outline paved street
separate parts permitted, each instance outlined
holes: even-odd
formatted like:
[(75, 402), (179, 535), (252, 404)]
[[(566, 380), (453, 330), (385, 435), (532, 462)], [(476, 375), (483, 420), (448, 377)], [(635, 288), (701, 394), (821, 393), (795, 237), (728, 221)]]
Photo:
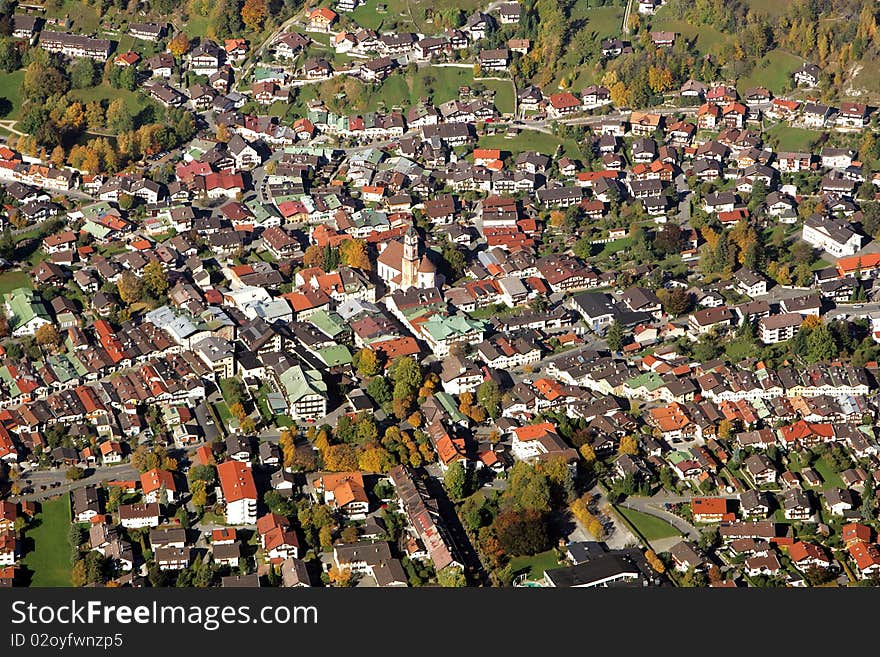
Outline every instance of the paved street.
[[(97, 484), (110, 480), (130, 480), (139, 477), (136, 471), (129, 463), (111, 466), (100, 466), (96, 468), (90, 468), (90, 475), (75, 482), (68, 481), (66, 477), (66, 469), (39, 471), (24, 471), (21, 476), (22, 483), (29, 478), (34, 492), (21, 496), (13, 496), (9, 499), (16, 501), (30, 501), (46, 499), (53, 496), (65, 493), (88, 484)], [(49, 487), (56, 482), (60, 482), (60, 486), (53, 488)], [(39, 490), (42, 485), (46, 486), (46, 490)]]

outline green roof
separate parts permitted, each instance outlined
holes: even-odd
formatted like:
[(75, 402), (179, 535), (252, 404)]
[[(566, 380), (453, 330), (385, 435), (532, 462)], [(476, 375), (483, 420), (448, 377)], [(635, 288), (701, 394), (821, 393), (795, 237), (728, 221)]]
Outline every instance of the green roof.
[(102, 240), (111, 232), (110, 228), (92, 221), (88, 219), (83, 225), (81, 230), (88, 233), (97, 239)]
[(327, 395), (327, 385), (323, 380), (320, 372), (316, 370), (304, 370), (301, 366), (297, 365), (283, 372), (279, 378), (291, 403), (294, 403), (307, 396), (312, 394)]
[(433, 315), (422, 324), (422, 329), (432, 337), (437, 342), (445, 340), (451, 336), (462, 335), (476, 331), (482, 331), (484, 327), (483, 321), (470, 319), (460, 315), (449, 316)]
[(661, 377), (655, 372), (646, 372), (627, 381), (626, 383), (632, 390), (641, 387), (645, 387), (649, 392), (663, 387), (665, 384)]
[(438, 401), (450, 417), (453, 422), (459, 423), (468, 421), (467, 417), (459, 410), (459, 404), (455, 402), (452, 396), (443, 391), (439, 391), (434, 393)]
[(29, 288), (17, 288), (5, 296), (6, 304), (12, 315), (9, 323), (10, 329), (14, 331), (30, 322), (36, 318), (41, 318), (51, 323), (51, 317), (40, 296)]
[(107, 201), (100, 201), (87, 206), (80, 209), (86, 219), (90, 219), (100, 217), (116, 211), (114, 207)]
[(325, 364), (329, 367), (348, 364), (352, 364), (352, 357), (350, 352), (346, 346), (342, 345), (335, 345), (323, 348), (317, 351), (318, 355)]
[(61, 383), (64, 383), (77, 377), (78, 375), (75, 367), (69, 359), (62, 355), (52, 355), (47, 360), (48, 364)]
[(69, 361), (79, 376), (83, 376), (89, 373), (89, 371), (78, 357), (75, 352), (70, 352), (66, 355)]
[(328, 312), (322, 309), (314, 313), (308, 317), (308, 321), (330, 338), (335, 338), (346, 330), (347, 326), (341, 316), (334, 312)]

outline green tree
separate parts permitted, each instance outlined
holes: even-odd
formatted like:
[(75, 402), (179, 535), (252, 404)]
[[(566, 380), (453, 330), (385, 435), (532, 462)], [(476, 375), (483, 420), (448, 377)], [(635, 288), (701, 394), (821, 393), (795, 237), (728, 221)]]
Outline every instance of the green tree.
[(100, 71), (93, 59), (86, 57), (82, 57), (74, 60), (69, 69), (70, 75), (71, 86), (76, 89), (83, 89), (92, 87), (96, 85), (100, 79)]
[(502, 548), (511, 555), (530, 555), (545, 551), (551, 546), (551, 540), (545, 514), (534, 509), (528, 509), (523, 511), (506, 510), (498, 514), (493, 523), (495, 533)]
[(828, 326), (824, 323), (812, 329), (806, 339), (806, 357), (809, 362), (816, 362), (832, 360), (837, 357), (839, 352), (837, 344), (835, 343), (834, 336)]
[(454, 461), (448, 468), (444, 476), (444, 484), (448, 493), (453, 500), (461, 500), (469, 494), (469, 475), (467, 470), (460, 461)]
[(5, 38), (0, 41), (0, 70), (7, 73), (11, 73), (19, 69), (22, 64), (21, 53), (14, 40)]
[(623, 332), (622, 327), (618, 321), (615, 319), (609, 328), (605, 337), (609, 348), (613, 352), (619, 352), (623, 346)]
[(365, 347), (354, 354), (353, 363), (360, 377), (372, 377), (378, 374), (381, 370), (381, 366), (375, 350)]
[(381, 408), (392, 401), (392, 389), (386, 378), (377, 376), (371, 379), (367, 386), (366, 392)]
[(145, 287), (154, 297), (162, 297), (167, 291), (169, 287), (168, 275), (159, 261), (151, 261), (144, 267), (142, 278)]
[(550, 510), (551, 493), (549, 479), (534, 467), (524, 462), (517, 462), (510, 470), (508, 479), (509, 484), (505, 494), (505, 502), (510, 504), (513, 509), (518, 510), (534, 509), (545, 513)]
[(437, 575), (438, 582), (442, 587), (453, 588), (462, 588), (467, 586), (467, 581), (463, 572), (458, 568), (450, 566), (440, 571)]
[(488, 379), (479, 385), (476, 391), (478, 404), (481, 405), (492, 419), (496, 419), (500, 414), (501, 410), (501, 401), (502, 401), (500, 389), (497, 383), (494, 379)]

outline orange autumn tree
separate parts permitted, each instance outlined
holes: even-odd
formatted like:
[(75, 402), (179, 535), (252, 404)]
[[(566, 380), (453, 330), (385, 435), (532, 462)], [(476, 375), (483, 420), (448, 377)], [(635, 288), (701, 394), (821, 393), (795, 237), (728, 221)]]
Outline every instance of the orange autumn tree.
[(241, 14), (242, 20), (247, 27), (253, 30), (257, 31), (261, 29), (265, 20), (268, 15), (268, 6), (266, 0), (245, 0), (241, 10)]
[(188, 51), (190, 42), (189, 37), (183, 32), (179, 32), (168, 42), (168, 50), (175, 58), (179, 59)]

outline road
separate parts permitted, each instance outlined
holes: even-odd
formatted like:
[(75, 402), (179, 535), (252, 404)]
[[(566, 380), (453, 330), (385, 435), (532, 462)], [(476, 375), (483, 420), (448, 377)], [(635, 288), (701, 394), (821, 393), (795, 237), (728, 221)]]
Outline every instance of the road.
[[(683, 518), (665, 509), (665, 504), (671, 504), (690, 503), (694, 497), (701, 497), (693, 494), (673, 495), (662, 491), (651, 497), (640, 497), (632, 496), (627, 498), (620, 506), (648, 514), (668, 522), (690, 540), (699, 540), (701, 530)], [(670, 541), (664, 541), (661, 548), (660, 541), (654, 541), (651, 546), (656, 551), (668, 550), (671, 546), (666, 544)], [(727, 499), (739, 499), (739, 495), (727, 495)]]
[[(35, 492), (20, 496), (11, 496), (10, 501), (32, 501), (46, 499), (53, 496), (66, 493), (89, 484), (98, 484), (107, 480), (130, 480), (138, 478), (138, 472), (128, 463), (111, 466), (99, 466), (91, 469), (93, 474), (74, 482), (68, 481), (66, 477), (66, 469), (54, 470), (22, 472), (22, 480), (30, 479)], [(62, 484), (54, 488), (48, 487), (56, 481)], [(40, 485), (46, 485), (47, 489), (43, 491), (39, 490)]]
[(624, 15), (621, 29), (623, 34), (628, 36), (630, 32), (629, 27), (629, 17), (632, 11), (633, 0), (628, 0)]

